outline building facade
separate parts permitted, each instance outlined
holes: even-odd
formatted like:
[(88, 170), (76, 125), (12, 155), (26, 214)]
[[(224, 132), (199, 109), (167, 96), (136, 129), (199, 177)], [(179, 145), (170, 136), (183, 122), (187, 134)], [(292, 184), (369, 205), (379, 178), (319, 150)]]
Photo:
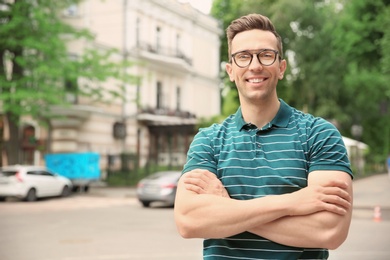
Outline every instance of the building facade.
[[(134, 63), (126, 69), (126, 73), (140, 77), (138, 82), (124, 86), (124, 99), (113, 100), (108, 104), (91, 104), (88, 100), (69, 96), (70, 107), (53, 107), (52, 113), (59, 116), (49, 121), (49, 128), (41, 128), (32, 121), (26, 121), (22, 130), (26, 139), (26, 145), (22, 146), (24, 163), (42, 164), (43, 152), (27, 144), (31, 137), (44, 141), (47, 152), (52, 153), (96, 152), (101, 155), (101, 165), (102, 169), (116, 165), (121, 154), (126, 154), (131, 158), (129, 168), (135, 165), (142, 167), (149, 163), (178, 166), (185, 162), (187, 149), (196, 131), (196, 124), (199, 118), (206, 118), (220, 114), (220, 82), (219, 78), (220, 64), (219, 54), (221, 29), (217, 20), (196, 10), (189, 5), (181, 3), (176, 0), (85, 0), (79, 5), (69, 7), (63, 14), (63, 19), (75, 27), (88, 29), (96, 36), (93, 48), (118, 48), (122, 54), (116, 58)], [(76, 57), (86, 47), (84, 42), (76, 42), (69, 45), (70, 54)], [(108, 89), (119, 82), (113, 81), (102, 84)], [(83, 79), (78, 79), (80, 87)]]

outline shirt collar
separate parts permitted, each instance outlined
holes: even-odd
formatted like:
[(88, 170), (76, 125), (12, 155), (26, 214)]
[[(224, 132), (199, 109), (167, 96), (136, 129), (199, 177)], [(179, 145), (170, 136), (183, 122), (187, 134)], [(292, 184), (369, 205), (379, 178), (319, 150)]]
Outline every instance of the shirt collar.
[[(269, 125), (279, 127), (287, 127), (290, 118), (292, 113), (292, 110), (290, 106), (281, 99), (279, 99), (280, 103), (280, 107), (276, 115), (273, 119), (269, 124)], [(241, 107), (239, 107), (235, 114), (235, 123), (240, 132), (243, 129), (247, 129), (256, 128), (256, 126), (255, 126), (250, 123), (245, 122), (242, 115)]]

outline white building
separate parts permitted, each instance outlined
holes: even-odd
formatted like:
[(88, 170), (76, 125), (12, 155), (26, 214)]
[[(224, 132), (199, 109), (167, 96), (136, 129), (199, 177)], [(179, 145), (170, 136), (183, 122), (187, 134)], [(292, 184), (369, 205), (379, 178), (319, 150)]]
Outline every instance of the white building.
[[(38, 140), (44, 137), (49, 153), (98, 152), (101, 156), (101, 165), (103, 169), (109, 164), (108, 155), (117, 156), (124, 153), (129, 154), (135, 158), (132, 162), (142, 167), (147, 163), (158, 163), (168, 165), (183, 165), (188, 147), (197, 130), (195, 126), (198, 118), (209, 117), (220, 114), (219, 63), (220, 36), (223, 32), (217, 20), (200, 12), (189, 5), (180, 3), (176, 0), (85, 0), (78, 6), (72, 6), (64, 12), (64, 19), (74, 26), (90, 30), (97, 37), (93, 49), (117, 47), (123, 53), (117, 60), (124, 59), (137, 63), (128, 68), (128, 73), (139, 76), (141, 80), (138, 84), (126, 85), (125, 102), (116, 99), (110, 104), (92, 104), (86, 99), (68, 96), (74, 104), (68, 108), (61, 107), (53, 108), (54, 113), (63, 117), (52, 119), (48, 130), (39, 129), (36, 125), (26, 124), (25, 130), (33, 131)], [(42, 154), (36, 150), (25, 150), (24, 159), (26, 163), (42, 163)], [(75, 42), (70, 47), (70, 54), (76, 56), (86, 47), (84, 42)], [(118, 82), (106, 82), (103, 87), (110, 88)]]

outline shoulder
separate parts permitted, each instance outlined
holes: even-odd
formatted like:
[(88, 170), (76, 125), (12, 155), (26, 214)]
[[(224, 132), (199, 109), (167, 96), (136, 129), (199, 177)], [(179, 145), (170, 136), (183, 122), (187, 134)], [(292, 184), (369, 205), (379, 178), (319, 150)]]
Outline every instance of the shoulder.
[(291, 125), (296, 127), (302, 131), (310, 135), (317, 134), (325, 135), (328, 133), (339, 134), (339, 133), (336, 127), (330, 122), (321, 117), (317, 117), (311, 114), (303, 112), (294, 108), (291, 108), (292, 110), (290, 121)]
[(228, 116), (223, 122), (219, 123), (215, 123), (208, 127), (202, 128), (200, 128), (198, 134), (197, 132), (196, 138), (203, 137), (213, 138), (226, 134), (228, 134), (237, 129), (236, 123), (235, 120), (236, 114), (235, 114)]

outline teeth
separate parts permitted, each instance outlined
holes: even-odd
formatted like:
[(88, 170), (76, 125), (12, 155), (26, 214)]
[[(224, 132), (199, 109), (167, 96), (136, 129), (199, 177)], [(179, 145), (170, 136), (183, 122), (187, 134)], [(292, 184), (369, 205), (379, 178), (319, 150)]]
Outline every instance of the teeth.
[(250, 83), (259, 83), (264, 81), (264, 79), (252, 79), (248, 80)]

